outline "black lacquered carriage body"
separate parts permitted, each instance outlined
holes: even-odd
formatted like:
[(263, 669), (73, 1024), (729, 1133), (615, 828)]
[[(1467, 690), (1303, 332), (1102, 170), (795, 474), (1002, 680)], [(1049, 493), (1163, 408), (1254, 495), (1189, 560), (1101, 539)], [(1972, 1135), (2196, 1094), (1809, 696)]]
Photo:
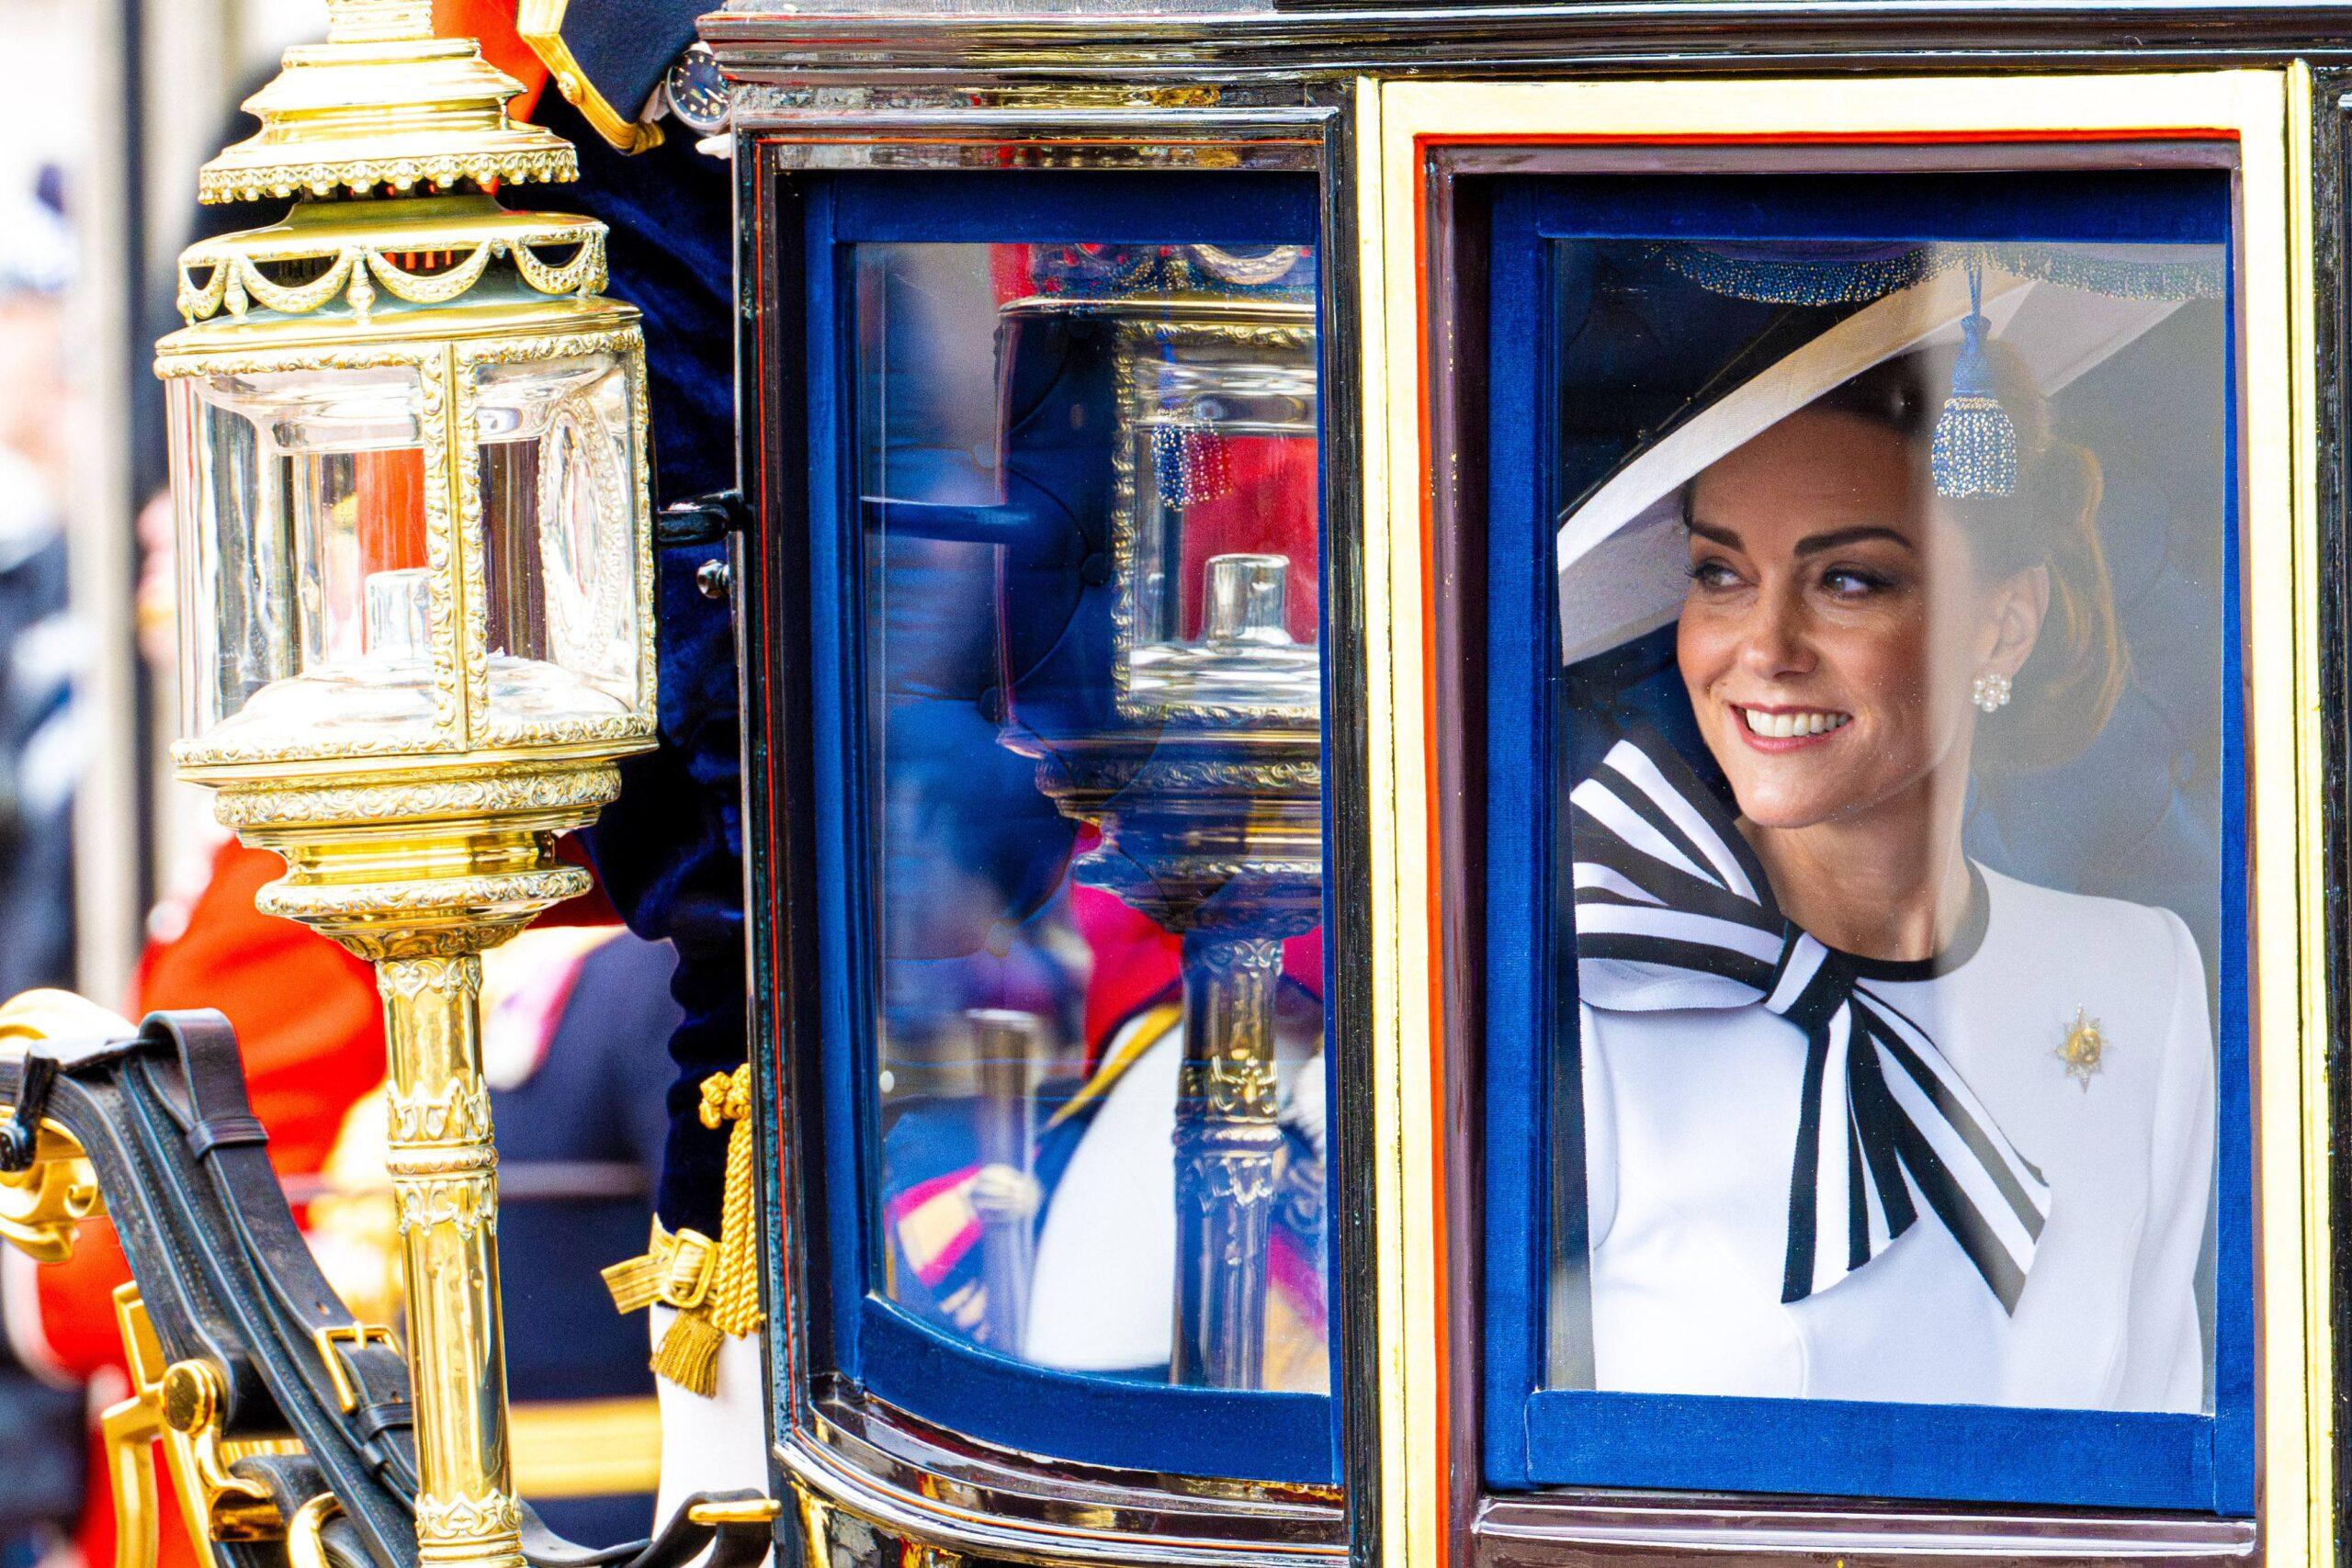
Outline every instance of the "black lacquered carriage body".
[[(800, 9), (745, 6), (705, 19), (731, 84), (742, 310), (739, 407), (750, 524), (738, 560), (778, 1481), (804, 1550), (1057, 1561), (2302, 1559), (2335, 1553), (2331, 1057), (2341, 961), (2340, 183), (2346, 140), (2332, 12), (2259, 6), (2184, 10), (1569, 6)], [(1855, 1318), (1903, 1203), (1961, 1237), (1922, 1162), (1881, 1180), (1868, 1111), (1853, 1119), (1852, 1276), (1772, 1299), (1805, 1371), (1784, 1376), (1726, 1348), (1749, 1331), (1683, 1308), (1624, 1240), (1651, 1179), (1638, 1030), (1578, 994), (1579, 945), (1604, 917), (1579, 900), (1599, 861), (1570, 818), (1611, 741), (1650, 732), (1746, 810), (1737, 765), (1710, 773), (1684, 592), (1713, 465), (1871, 366), (1921, 364), (1960, 398), (1968, 343), (2034, 381), (2036, 417), (2088, 454), (2129, 671), (2058, 760), (1978, 770), (1960, 810), (1996, 952), (2013, 884), (2172, 911), (2188, 942), (2197, 1151), (2170, 1283), (2082, 1284), (2058, 1364), (2109, 1353), (2100, 1314), (2132, 1318), (2116, 1366), (2169, 1355), (2162, 1377), (1916, 1376), (1950, 1355), (1930, 1326), (1890, 1332), (1858, 1382)], [(2122, 1098), (2132, 1052), (2153, 1050), (2140, 1015), (2072, 997), (2015, 1085), (1951, 1047), (2052, 1198), (2030, 1220), (2047, 1278), (2064, 1277), (2100, 1189), (2064, 1174), (2036, 1117)], [(1784, 1132), (1765, 1167), (1773, 1285), (1790, 1198)], [(2037, 951), (2106, 940), (2089, 927), (2030, 925)], [(2029, 1285), (1992, 1338), (2042, 1334)], [(2169, 1350), (2139, 1345), (2176, 1299)]]

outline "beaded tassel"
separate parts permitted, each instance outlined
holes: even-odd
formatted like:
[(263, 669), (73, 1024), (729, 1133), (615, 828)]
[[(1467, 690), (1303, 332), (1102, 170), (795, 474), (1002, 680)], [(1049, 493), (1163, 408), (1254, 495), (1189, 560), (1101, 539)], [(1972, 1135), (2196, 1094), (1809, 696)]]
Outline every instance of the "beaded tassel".
[(1984, 343), (1991, 323), (1981, 310), (1981, 267), (1972, 264), (1969, 274), (1972, 310), (1962, 322), (1962, 344), (1955, 363), (1951, 389), (1933, 429), (1929, 464), (1937, 495), (1949, 499), (2011, 495), (2018, 482), (2018, 437), (2014, 423), (1998, 399)]

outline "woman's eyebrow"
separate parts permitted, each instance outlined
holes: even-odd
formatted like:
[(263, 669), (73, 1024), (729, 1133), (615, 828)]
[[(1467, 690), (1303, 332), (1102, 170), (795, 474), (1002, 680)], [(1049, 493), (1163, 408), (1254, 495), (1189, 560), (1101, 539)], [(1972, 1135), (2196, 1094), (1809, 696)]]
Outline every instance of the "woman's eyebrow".
[(1809, 556), (1866, 540), (1882, 539), (1898, 544), (1906, 548), (1917, 549), (1914, 542), (1899, 531), (1883, 525), (1864, 525), (1808, 536), (1799, 540), (1794, 547), (1794, 554), (1800, 557)]
[(1743, 542), (1737, 533), (1732, 530), (1690, 518), (1684, 525), (1690, 534), (1733, 549), (1744, 548)]

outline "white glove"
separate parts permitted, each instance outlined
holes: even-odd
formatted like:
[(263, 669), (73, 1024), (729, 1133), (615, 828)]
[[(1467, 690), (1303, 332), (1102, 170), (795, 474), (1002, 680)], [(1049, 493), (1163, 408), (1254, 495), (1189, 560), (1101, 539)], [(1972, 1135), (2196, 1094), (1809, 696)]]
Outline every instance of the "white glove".
[(1319, 1161), (1326, 1156), (1326, 1076), (1324, 1053), (1319, 1050), (1296, 1072), (1279, 1117), (1282, 1125), (1304, 1137)]

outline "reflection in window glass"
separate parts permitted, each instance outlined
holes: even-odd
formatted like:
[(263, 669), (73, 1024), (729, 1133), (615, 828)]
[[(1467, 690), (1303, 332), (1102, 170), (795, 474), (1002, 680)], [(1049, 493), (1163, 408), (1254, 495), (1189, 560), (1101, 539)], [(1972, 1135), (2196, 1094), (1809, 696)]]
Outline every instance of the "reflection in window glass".
[(2211, 1409), (2216, 991), (2222, 946), (2223, 611), (2228, 335), (2219, 245), (1750, 243), (1556, 242), (1560, 812), (1556, 897), (1573, 904), (1575, 964), (1561, 964), (1554, 1102), (1582, 1111), (1555, 1118), (1549, 1383), (1640, 1392), (2190, 1412)]
[(879, 1155), (872, 1289), (917, 1318), (989, 1351), (1061, 1371), (1221, 1387), (1327, 1389), (1317, 454), (1313, 256), (1302, 247), (866, 244), (853, 248), (866, 845)]

